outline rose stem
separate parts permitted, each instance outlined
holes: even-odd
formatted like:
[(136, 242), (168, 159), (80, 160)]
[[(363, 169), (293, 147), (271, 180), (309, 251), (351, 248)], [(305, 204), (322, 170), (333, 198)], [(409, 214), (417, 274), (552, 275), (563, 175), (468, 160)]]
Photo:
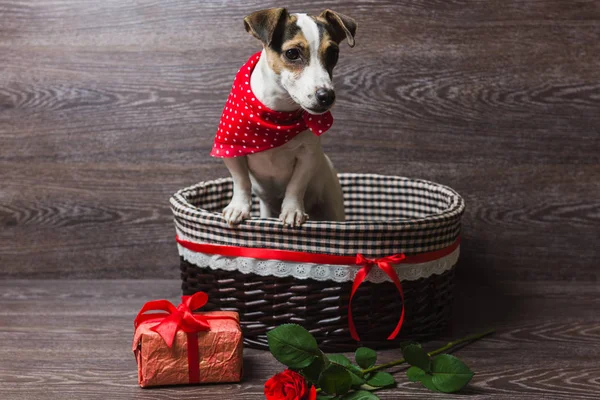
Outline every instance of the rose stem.
[[(441, 353), (459, 345), (465, 343), (472, 342), (478, 340), (495, 332), (495, 329), (490, 329), (486, 331), (478, 334), (474, 334), (455, 341), (450, 342), (443, 346), (433, 351), (428, 353), (430, 357)], [(362, 369), (363, 374), (395, 366), (406, 363), (405, 358), (376, 366), (363, 370)], [(322, 391), (322, 388), (317, 388), (316, 391), (318, 393)]]
[[(495, 332), (495, 329), (491, 329), (484, 332), (478, 334), (474, 334), (452, 342), (447, 343), (446, 345), (428, 353), (429, 356), (433, 356), (444, 352), (452, 348), (464, 343), (471, 342), (478, 340)], [(406, 362), (405, 358), (394, 361), (380, 365), (369, 368), (362, 371), (363, 373), (367, 373), (391, 367), (402, 364)]]

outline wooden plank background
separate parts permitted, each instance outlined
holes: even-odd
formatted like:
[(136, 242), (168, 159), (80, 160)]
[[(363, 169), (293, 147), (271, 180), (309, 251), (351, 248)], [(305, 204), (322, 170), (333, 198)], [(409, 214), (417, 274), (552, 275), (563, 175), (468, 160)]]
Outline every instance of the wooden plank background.
[[(587, 0), (415, 0), (411, 1), (328, 1), (325, 6), (355, 17), (359, 26), (354, 50), (344, 45), (335, 77), (338, 93), (334, 128), (324, 138), (324, 147), (340, 171), (394, 174), (433, 180), (453, 187), (466, 198), (461, 276), (482, 280), (598, 280), (600, 227), (600, 1)], [(0, 0), (0, 278), (178, 278), (178, 263), (168, 198), (176, 190), (196, 182), (228, 175), (221, 161), (208, 157), (216, 125), (236, 70), (260, 45), (243, 30), (242, 17), (255, 9), (277, 5), (281, 2), (169, 0), (139, 2), (122, 0)], [(321, 1), (295, 1), (289, 11), (318, 13), (325, 7)]]

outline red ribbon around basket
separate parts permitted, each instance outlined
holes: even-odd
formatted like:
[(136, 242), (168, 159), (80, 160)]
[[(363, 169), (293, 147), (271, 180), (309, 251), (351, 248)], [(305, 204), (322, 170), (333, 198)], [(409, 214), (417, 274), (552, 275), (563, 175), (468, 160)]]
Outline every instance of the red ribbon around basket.
[(262, 259), (271, 259), (283, 261), (316, 263), (317, 264), (350, 265), (354, 264), (363, 266), (358, 272), (353, 282), (348, 309), (348, 323), (351, 336), (356, 341), (360, 340), (355, 327), (352, 314), (352, 299), (359, 286), (367, 277), (373, 266), (380, 268), (392, 281), (396, 287), (402, 299), (402, 310), (398, 324), (387, 340), (392, 340), (396, 338), (403, 324), (405, 311), (404, 296), (400, 281), (392, 264), (402, 263), (422, 263), (435, 260), (451, 254), (460, 245), (460, 237), (451, 245), (440, 250), (408, 256), (398, 254), (377, 259), (369, 259), (360, 254), (355, 257), (290, 251), (286, 250), (255, 248), (196, 243), (181, 239), (177, 236), (176, 241), (182, 246), (192, 251), (211, 254), (216, 254), (229, 257), (244, 257)]
[(391, 340), (396, 338), (403, 324), (405, 312), (404, 297), (403, 291), (400, 282), (392, 263), (399, 263), (407, 258), (404, 254), (399, 254), (377, 259), (370, 259), (365, 257), (361, 254), (357, 254), (356, 259), (356, 265), (364, 265), (357, 273), (353, 283), (349, 301), (348, 314), (348, 323), (351, 336), (355, 341), (360, 341), (353, 319), (352, 308), (352, 300), (358, 288), (367, 277), (373, 266), (377, 266), (385, 273), (389, 276), (400, 294), (402, 302), (402, 307), (400, 319), (391, 335), (386, 339)]
[[(237, 322), (236, 318), (224, 316), (208, 316), (200, 314), (194, 314), (193, 311), (202, 307), (208, 302), (208, 295), (203, 292), (198, 292), (190, 296), (182, 296), (182, 303), (176, 307), (170, 302), (166, 300), (156, 300), (145, 303), (136, 317), (134, 321), (134, 328), (145, 322), (152, 320), (160, 320), (160, 323), (150, 328), (161, 336), (169, 348), (171, 348), (177, 331), (181, 330), (187, 334), (187, 346), (189, 377), (189, 383), (199, 383), (200, 378), (199, 363), (198, 332), (210, 330), (209, 320), (213, 319), (231, 319)], [(160, 313), (154, 313), (146, 314), (151, 311), (163, 311)]]

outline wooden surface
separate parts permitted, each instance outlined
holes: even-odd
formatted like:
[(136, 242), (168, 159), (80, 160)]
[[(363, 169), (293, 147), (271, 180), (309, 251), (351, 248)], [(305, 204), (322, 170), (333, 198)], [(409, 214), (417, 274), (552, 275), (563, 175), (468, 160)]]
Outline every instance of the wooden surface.
[[(340, 64), (335, 73), (338, 96), (334, 128), (323, 139), (325, 148), (340, 171), (392, 174), (430, 179), (453, 187), (466, 198), (462, 268), (465, 274), (484, 272), (486, 279), (591, 281), (598, 279), (600, 221), (600, 2), (591, 0), (419, 1), (330, 1), (327, 6), (355, 17), (359, 26), (354, 50), (342, 45)], [(167, 0), (141, 2), (129, 0), (0, 0), (0, 278), (177, 278), (177, 259), (168, 197), (179, 188), (228, 174), (221, 161), (208, 156), (218, 119), (236, 70), (260, 45), (243, 30), (242, 17), (257, 8), (275, 5), (280, 2)], [(290, 11), (318, 13), (324, 7), (322, 2), (296, 1)]]
[[(265, 399), (262, 393), (264, 381), (283, 368), (266, 352), (246, 349), (245, 354), (245, 378), (241, 384), (231, 384), (153, 389), (137, 388), (136, 366), (131, 350), (133, 330), (132, 321), (142, 304), (150, 298), (168, 298), (175, 302), (179, 293), (179, 282), (175, 280), (57, 280), (18, 281), (0, 281), (0, 396), (3, 400), (166, 399)], [(460, 395), (435, 394), (407, 381), (402, 367), (393, 371), (400, 388), (380, 392), (381, 399), (504, 399), (508, 400), (569, 399), (597, 399), (600, 392), (600, 316), (597, 311), (600, 307), (600, 288), (594, 283), (559, 284), (548, 282), (521, 284), (482, 284), (478, 289), (459, 281), (459, 297), (454, 329), (445, 339), (453, 339), (494, 326), (498, 328), (497, 334), (458, 350), (455, 354), (465, 361), (476, 373), (469, 387)], [(384, 351), (379, 361), (390, 361), (401, 357), (397, 350)], [(424, 344), (427, 350), (440, 347), (444, 340)], [(496, 293), (501, 285), (503, 294)]]

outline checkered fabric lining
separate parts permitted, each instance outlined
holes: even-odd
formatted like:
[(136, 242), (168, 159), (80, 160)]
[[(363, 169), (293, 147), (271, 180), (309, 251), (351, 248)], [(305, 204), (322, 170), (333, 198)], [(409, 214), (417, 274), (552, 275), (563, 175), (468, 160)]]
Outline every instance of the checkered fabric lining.
[(278, 219), (258, 219), (258, 201), (254, 199), (253, 218), (244, 222), (235, 228), (230, 228), (221, 215), (221, 211), (230, 201), (232, 194), (232, 183), (231, 178), (203, 182), (181, 190), (171, 197), (170, 202), (174, 214), (177, 233), (184, 238), (195, 242), (245, 247), (255, 247), (349, 256), (361, 253), (369, 257), (383, 257), (391, 254), (402, 253), (409, 255), (438, 250), (454, 243), (460, 234), (461, 224), (460, 220), (464, 210), (464, 202), (460, 195), (448, 187), (428, 181), (391, 176), (346, 173), (338, 175), (342, 186), (347, 220), (343, 222), (308, 221), (299, 229), (284, 227)]

